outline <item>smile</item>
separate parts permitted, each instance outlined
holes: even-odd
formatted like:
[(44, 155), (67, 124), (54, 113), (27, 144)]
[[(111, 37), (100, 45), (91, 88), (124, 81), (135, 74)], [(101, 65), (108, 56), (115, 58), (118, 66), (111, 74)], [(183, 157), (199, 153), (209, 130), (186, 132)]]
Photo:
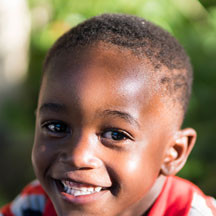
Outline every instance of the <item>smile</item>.
[(87, 184), (88, 183), (77, 182), (73, 180), (69, 179), (58, 179), (60, 180), (54, 179), (55, 185), (57, 186), (57, 190), (59, 191), (61, 199), (62, 198), (69, 203), (80, 204), (85, 204), (97, 201), (99, 201), (103, 195), (103, 198), (106, 193), (108, 195), (110, 192), (110, 187), (103, 187), (103, 186)]
[(82, 196), (91, 194), (100, 192), (103, 188), (99, 186), (96, 187), (92, 186), (88, 186), (81, 184), (76, 183), (71, 181), (66, 180), (62, 180), (61, 182), (64, 188), (63, 189), (64, 192), (71, 195), (76, 196)]

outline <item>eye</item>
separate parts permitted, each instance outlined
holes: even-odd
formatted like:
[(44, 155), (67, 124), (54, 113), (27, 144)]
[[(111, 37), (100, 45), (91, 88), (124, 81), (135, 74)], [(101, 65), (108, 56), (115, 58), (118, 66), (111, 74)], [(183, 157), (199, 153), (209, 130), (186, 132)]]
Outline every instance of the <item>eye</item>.
[(116, 141), (122, 141), (128, 139), (132, 139), (132, 137), (127, 133), (122, 131), (116, 130), (108, 130), (104, 132), (103, 132), (101, 136), (103, 137), (101, 138), (103, 138)]
[(48, 121), (46, 122), (41, 125), (44, 130), (45, 128), (46, 132), (47, 132), (54, 136), (64, 136), (65, 134), (70, 132), (69, 127), (64, 123), (60, 121)]

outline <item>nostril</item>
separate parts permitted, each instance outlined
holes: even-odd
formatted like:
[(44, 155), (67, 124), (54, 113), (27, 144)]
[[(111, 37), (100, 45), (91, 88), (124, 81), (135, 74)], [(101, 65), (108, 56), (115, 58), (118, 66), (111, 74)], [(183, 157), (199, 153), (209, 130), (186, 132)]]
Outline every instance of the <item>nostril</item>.
[(59, 160), (60, 162), (68, 165), (73, 167), (73, 168), (81, 170), (82, 169), (96, 169), (102, 166), (103, 164), (103, 163), (99, 158), (95, 156), (90, 152), (76, 152), (78, 151), (71, 153), (61, 153), (60, 157), (59, 155)]
[(95, 158), (89, 158), (89, 159), (88, 163), (92, 165), (90, 166), (93, 168), (98, 168), (102, 166), (102, 162), (99, 158), (93, 157)]
[(85, 153), (87, 154), (79, 155), (75, 155), (73, 158), (73, 163), (76, 168), (81, 169), (96, 169), (102, 166), (102, 161), (98, 158), (89, 153)]

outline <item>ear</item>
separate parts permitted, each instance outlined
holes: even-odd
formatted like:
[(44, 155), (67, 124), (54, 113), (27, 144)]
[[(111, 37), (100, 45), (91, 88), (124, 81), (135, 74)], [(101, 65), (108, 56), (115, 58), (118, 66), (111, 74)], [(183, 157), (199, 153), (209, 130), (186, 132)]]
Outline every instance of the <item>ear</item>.
[(167, 176), (170, 175), (174, 175), (181, 170), (185, 163), (191, 151), (194, 146), (196, 139), (196, 132), (194, 129), (190, 128), (186, 128), (177, 132), (174, 136), (167, 149), (165, 153), (165, 155), (162, 166), (161, 167), (161, 173)]

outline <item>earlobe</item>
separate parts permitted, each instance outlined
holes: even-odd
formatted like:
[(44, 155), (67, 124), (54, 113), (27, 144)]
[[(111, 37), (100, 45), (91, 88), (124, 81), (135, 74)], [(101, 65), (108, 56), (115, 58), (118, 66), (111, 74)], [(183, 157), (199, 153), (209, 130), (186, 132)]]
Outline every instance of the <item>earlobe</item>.
[(192, 150), (196, 140), (196, 132), (194, 129), (190, 128), (186, 128), (177, 132), (173, 138), (171, 143), (169, 145), (165, 155), (163, 163), (161, 167), (161, 173), (167, 176), (170, 175), (174, 175), (181, 170), (181, 169), (184, 165), (191, 151)]

